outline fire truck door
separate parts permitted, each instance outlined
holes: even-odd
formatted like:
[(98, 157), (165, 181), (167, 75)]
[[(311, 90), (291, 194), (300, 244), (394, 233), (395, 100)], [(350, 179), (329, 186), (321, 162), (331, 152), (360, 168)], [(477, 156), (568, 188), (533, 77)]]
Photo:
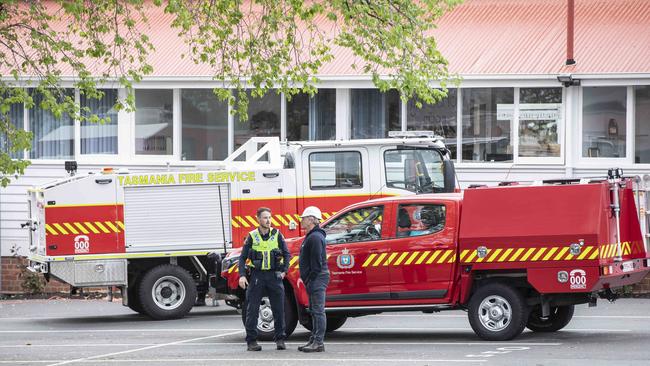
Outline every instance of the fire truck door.
[(384, 213), (384, 206), (370, 206), (350, 210), (324, 225), (324, 229), (327, 233), (327, 243), (328, 265), (331, 277), (327, 292), (327, 306), (348, 306), (368, 304), (368, 301), (385, 301), (390, 299), (390, 279), (389, 272), (383, 263), (388, 253), (388, 249), (380, 239), (381, 231), (380, 223)]
[(426, 201), (421, 203), (414, 203), (395, 205), (396, 226), (393, 238), (390, 242), (391, 254), (395, 258), (390, 265), (391, 295), (394, 300), (406, 303), (443, 303), (448, 301), (452, 274), (455, 267), (456, 255), (455, 237), (456, 233), (456, 205), (452, 203)]

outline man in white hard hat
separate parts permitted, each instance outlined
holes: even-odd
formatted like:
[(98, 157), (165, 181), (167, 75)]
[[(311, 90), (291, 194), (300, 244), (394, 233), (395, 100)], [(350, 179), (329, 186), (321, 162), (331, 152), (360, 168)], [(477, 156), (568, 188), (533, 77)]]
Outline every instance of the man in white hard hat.
[(326, 328), (326, 318), (324, 310), (325, 304), (325, 293), (329, 282), (330, 276), (327, 263), (325, 233), (319, 226), (322, 216), (320, 209), (314, 206), (311, 206), (306, 208), (301, 216), (301, 226), (307, 233), (301, 246), (299, 260), (300, 276), (305, 285), (309, 298), (309, 302), (310, 314), (312, 318), (312, 333), (309, 342), (305, 345), (298, 348), (299, 351), (306, 352), (324, 352), (324, 336)]

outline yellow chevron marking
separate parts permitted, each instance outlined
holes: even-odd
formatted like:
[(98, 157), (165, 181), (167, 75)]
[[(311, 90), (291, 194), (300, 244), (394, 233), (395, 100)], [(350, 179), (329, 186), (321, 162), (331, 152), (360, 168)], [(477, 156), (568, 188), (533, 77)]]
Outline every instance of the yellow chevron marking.
[(480, 263), (487, 259), (489, 255), (491, 252), (491, 250), (489, 249), (487, 249), (487, 252), (485, 256), (483, 257), (478, 257), (476, 260), (477, 263)]
[(532, 261), (537, 261), (542, 255), (545, 252), (547, 248), (543, 247), (541, 248), (539, 248), (537, 252), (533, 258), (532, 257)]
[(518, 260), (517, 259), (525, 249), (526, 248), (519, 248), (512, 257), (511, 257), (507, 260), (511, 262)]
[(623, 254), (625, 255), (629, 255), (630, 253), (630, 247), (628, 242), (626, 242), (622, 244), (623, 250)]
[(121, 232), (120, 231), (113, 223), (109, 221), (105, 221), (105, 224), (112, 230), (117, 233), (117, 232)]
[(408, 252), (403, 252), (394, 264), (395, 266), (399, 266), (404, 259), (408, 254)]
[(366, 260), (363, 264), (362, 267), (367, 267), (372, 261), (376, 256), (375, 252), (374, 254), (373, 252)]
[(294, 221), (292, 222), (296, 222), (295, 218), (291, 215), (289, 214), (285, 214), (285, 216), (288, 220), (289, 222)]
[(236, 264), (234, 264), (229, 268), (228, 273), (232, 273), (238, 265)]
[(513, 250), (513, 248), (507, 248), (504, 253), (497, 261), (498, 262), (502, 262), (507, 258)]
[(522, 261), (526, 261), (531, 254), (537, 249), (535, 248), (529, 248), (528, 250), (520, 260)]
[(570, 253), (570, 250), (569, 253), (568, 252), (565, 258), (564, 256), (564, 260), (570, 260), (574, 259), (574, 255)]
[(465, 257), (466, 257), (466, 255), (471, 251), (466, 249), (462, 251), (460, 257), (460, 261), (463, 262)]
[(436, 250), (438, 251), (434, 251), (431, 257), (427, 260), (426, 264), (432, 264), (442, 251), (443, 250)]
[(437, 262), (439, 264), (443, 263), (447, 257), (453, 253), (453, 250), (446, 250), (444, 254)]
[(383, 265), (386, 266), (390, 265), (392, 261), (398, 254), (398, 252), (393, 252), (386, 261)]
[(125, 227), (122, 221), (116, 221), (117, 225), (123, 230), (125, 230)]
[(286, 226), (290, 224), (282, 217), (284, 216), (277, 214), (279, 215), (275, 215), (276, 220), (277, 220), (283, 224), (281, 225), (285, 225)]
[(552, 247), (547, 253), (544, 257), (543, 260), (546, 261), (550, 259), (557, 250), (559, 248), (555, 247)]
[(362, 221), (365, 219), (357, 212), (354, 212), (353, 215), (357, 220)]
[(90, 222), (84, 222), (84, 225), (90, 229), (94, 234), (98, 234), (101, 232), (97, 229), (96, 229), (94, 225)]
[(90, 234), (90, 233), (81, 223), (75, 222), (74, 225), (75, 226), (84, 234)]
[(405, 265), (410, 265), (412, 262), (420, 253), (419, 251), (414, 251), (409, 258), (404, 264)]
[(453, 256), (451, 256), (451, 257), (448, 261), (447, 263), (454, 263), (456, 259), (457, 255), (456, 257), (456, 253), (455, 252)]
[(301, 218), (300, 214), (294, 214), (293, 216), (294, 216), (299, 222)]
[(325, 219), (328, 219), (332, 216), (328, 213), (322, 213), (322, 214)]
[(289, 263), (289, 267), (292, 267), (293, 266), (298, 262), (299, 258), (300, 257), (295, 257), (291, 258), (291, 259)]
[(270, 218), (271, 224), (274, 227), (279, 227), (281, 226), (280, 223), (274, 218), (272, 217)]
[(569, 248), (565, 246), (565, 247), (561, 249), (559, 253), (557, 254), (553, 260), (557, 261), (558, 260), (562, 259), (566, 253), (569, 249)]
[(53, 235), (60, 235), (48, 224), (45, 225), (47, 232), (48, 232)]
[(54, 223), (53, 226), (60, 232), (65, 235), (67, 235), (69, 234), (60, 224), (56, 223)]
[(105, 233), (110, 233), (110, 229), (109, 231), (101, 222), (94, 222), (95, 225), (101, 230)]
[(231, 223), (232, 227), (237, 228), (239, 228), (240, 227), (238, 223), (236, 222), (234, 218), (231, 218)]
[(387, 253), (383, 253), (381, 254), (380, 254), (377, 260), (373, 263), (373, 267), (375, 267), (379, 265), (387, 255)]
[(599, 256), (599, 249), (597, 248), (595, 248), (595, 250), (592, 254), (589, 259), (594, 260), (592, 259), (597, 259)]
[(73, 234), (79, 234), (79, 232), (70, 224), (66, 222), (62, 224)]
[(245, 219), (246, 219), (251, 223), (253, 227), (257, 227), (258, 225), (258, 224), (257, 220), (252, 217), (253, 216), (247, 215), (246, 214)]
[(608, 254), (607, 258), (610, 258), (615, 256), (616, 248), (616, 244), (610, 244), (610, 250)]
[(422, 263), (431, 252), (432, 251), (425, 251), (416, 262), (415, 264), (418, 265)]
[(584, 248), (584, 250), (580, 254), (577, 259), (580, 260), (581, 260), (586, 257), (593, 248), (594, 247), (588, 246)]
[(499, 248), (497, 250), (496, 248), (494, 252), (487, 260), (487, 262), (493, 262), (502, 251), (504, 249)]
[(250, 228), (252, 226), (240, 216), (236, 216), (236, 218), (240, 223), (241, 224), (246, 228)]
[(476, 250), (471, 250), (471, 251), (468, 257), (466, 257), (465, 262), (465, 263), (469, 263), (472, 262), (472, 261), (477, 254)]

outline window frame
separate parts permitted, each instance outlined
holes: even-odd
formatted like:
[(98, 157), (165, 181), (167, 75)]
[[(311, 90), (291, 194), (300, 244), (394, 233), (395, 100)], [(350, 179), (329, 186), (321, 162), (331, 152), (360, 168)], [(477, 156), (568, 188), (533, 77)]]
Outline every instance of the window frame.
[[(313, 191), (334, 190), (339, 190), (362, 189), (365, 187), (364, 177), (363, 160), (363, 155), (361, 151), (355, 150), (339, 150), (335, 151), (312, 151), (307, 154), (308, 169), (309, 177), (309, 190)], [(312, 155), (317, 154), (337, 154), (340, 153), (355, 153), (359, 156), (360, 172), (359, 177), (361, 182), (361, 186), (347, 187), (328, 186), (324, 187), (314, 187), (312, 183), (312, 170), (311, 159)]]

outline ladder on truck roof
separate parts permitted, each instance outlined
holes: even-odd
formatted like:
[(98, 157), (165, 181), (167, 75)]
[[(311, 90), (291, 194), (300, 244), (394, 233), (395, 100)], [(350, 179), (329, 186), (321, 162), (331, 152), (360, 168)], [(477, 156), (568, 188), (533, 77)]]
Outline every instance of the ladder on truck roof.
[(232, 166), (240, 168), (244, 168), (250, 165), (256, 165), (263, 164), (267, 167), (272, 168), (282, 168), (284, 161), (282, 154), (281, 145), (278, 137), (252, 137), (226, 158), (223, 162), (225, 166)]

